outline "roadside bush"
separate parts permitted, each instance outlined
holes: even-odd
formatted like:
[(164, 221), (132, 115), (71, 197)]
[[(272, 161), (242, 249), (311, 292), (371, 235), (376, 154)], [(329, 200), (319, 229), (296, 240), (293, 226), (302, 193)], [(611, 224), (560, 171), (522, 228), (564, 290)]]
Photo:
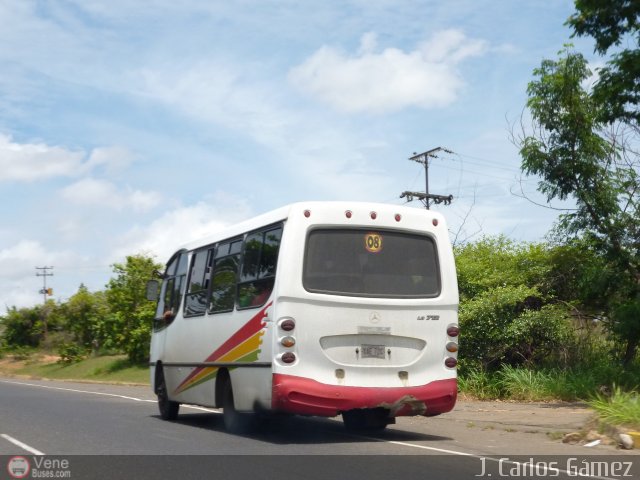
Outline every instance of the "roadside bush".
[(14, 360), (19, 360), (17, 361), (25, 360), (29, 359), (35, 351), (33, 347), (25, 346), (15, 346), (7, 350), (7, 353), (10, 353)]
[(72, 340), (72, 335), (66, 332), (62, 331), (55, 331), (49, 333), (46, 339), (43, 339), (40, 344), (40, 348), (45, 351), (52, 352), (58, 352), (60, 346), (66, 343), (70, 343)]
[(541, 305), (540, 293), (534, 288), (520, 285), (494, 288), (478, 295), (461, 305), (459, 316), (462, 334), (461, 345), (461, 358), (469, 367), (496, 370), (502, 365), (554, 365), (566, 359), (573, 337), (566, 308), (558, 305)]
[(614, 425), (623, 425), (635, 428), (640, 428), (640, 396), (637, 391), (624, 392), (620, 387), (615, 387), (610, 395), (599, 394), (588, 403), (597, 413), (601, 421), (607, 424)]
[(16, 347), (27, 346), (33, 347), (38, 346), (43, 334), (43, 325), (41, 317), (41, 312), (39, 307), (18, 309), (15, 307), (10, 307), (4, 316), (0, 318), (3, 328), (3, 339), (10, 348)]
[(58, 348), (58, 353), (60, 357), (58, 363), (69, 365), (73, 363), (77, 363), (87, 357), (87, 350), (77, 344), (73, 343), (62, 343)]
[(568, 363), (571, 348), (575, 342), (567, 311), (565, 307), (558, 305), (545, 305), (539, 310), (525, 310), (510, 323), (506, 328), (505, 362), (510, 365), (523, 364), (530, 367), (535, 365), (539, 367), (563, 365)]

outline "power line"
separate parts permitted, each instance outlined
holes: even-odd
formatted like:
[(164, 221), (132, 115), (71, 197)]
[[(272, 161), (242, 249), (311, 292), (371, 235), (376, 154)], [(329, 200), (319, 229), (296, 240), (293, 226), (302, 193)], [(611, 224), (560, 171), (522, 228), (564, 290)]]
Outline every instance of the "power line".
[(505, 167), (503, 163), (478, 157), (465, 154), (457, 153), (456, 151), (455, 155), (462, 157), (469, 158), (477, 161), (476, 162), (465, 160), (469, 163), (492, 166), (496, 168), (508, 170), (513, 170), (517, 168)]

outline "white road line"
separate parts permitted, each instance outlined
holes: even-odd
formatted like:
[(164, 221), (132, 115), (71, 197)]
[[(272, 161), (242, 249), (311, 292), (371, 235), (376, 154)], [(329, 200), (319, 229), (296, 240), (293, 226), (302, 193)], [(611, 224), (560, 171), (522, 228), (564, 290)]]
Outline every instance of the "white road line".
[(6, 434), (0, 434), (0, 438), (1, 437), (14, 444), (34, 455), (44, 455), (46, 454), (16, 439)]
[(466, 456), (480, 458), (477, 454), (462, 452), (451, 450), (438, 448), (403, 442), (397, 441), (390, 441), (382, 440), (388, 443), (403, 446), (416, 448), (434, 451), (441, 453), (451, 454), (461, 456)]
[[(76, 393), (82, 393), (119, 398), (139, 402), (156, 403), (156, 400), (148, 399), (143, 399), (135, 397), (109, 393), (67, 388), (53, 386), (6, 380), (0, 380), (1, 383), (5, 383), (18, 385), (35, 387), (54, 390), (66, 391)], [(183, 408), (187, 408), (214, 413), (220, 413), (220, 409), (214, 409), (189, 405), (182, 405)]]

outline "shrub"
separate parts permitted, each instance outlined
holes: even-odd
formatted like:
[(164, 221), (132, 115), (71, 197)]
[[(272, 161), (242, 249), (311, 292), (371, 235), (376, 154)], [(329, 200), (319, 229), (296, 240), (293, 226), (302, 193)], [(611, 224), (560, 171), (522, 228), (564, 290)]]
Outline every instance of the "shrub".
[(479, 294), (462, 304), (460, 308), (460, 323), (462, 332), (461, 345), (461, 358), (470, 365), (485, 369), (495, 370), (504, 364), (511, 365), (556, 364), (566, 358), (573, 339), (566, 307), (558, 305), (550, 305), (540, 306), (540, 293), (534, 288), (521, 285), (494, 288)]
[(58, 348), (58, 353), (60, 357), (58, 363), (67, 365), (78, 362), (84, 359), (87, 355), (87, 351), (82, 347), (74, 343), (61, 343)]

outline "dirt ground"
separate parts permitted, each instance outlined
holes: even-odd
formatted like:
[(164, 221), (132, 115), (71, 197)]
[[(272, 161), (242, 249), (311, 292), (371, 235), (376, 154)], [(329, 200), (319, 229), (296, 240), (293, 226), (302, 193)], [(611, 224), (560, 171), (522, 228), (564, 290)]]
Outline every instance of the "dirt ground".
[(56, 362), (60, 357), (55, 355), (39, 354), (37, 356), (16, 360), (11, 356), (7, 356), (0, 358), (0, 373), (10, 375), (23, 368), (27, 365), (33, 363), (43, 364)]
[(496, 453), (553, 455), (557, 454), (579, 454), (583, 455), (596, 454), (619, 454), (640, 455), (640, 445), (636, 444), (634, 450), (622, 450), (619, 445), (618, 429), (604, 429), (598, 426), (595, 413), (586, 404), (577, 402), (535, 402), (527, 403), (504, 401), (478, 401), (464, 398), (459, 400), (452, 412), (432, 418), (410, 417), (399, 419), (397, 427), (420, 428), (424, 426), (426, 431), (445, 436), (452, 442), (450, 446), (491, 455)]

